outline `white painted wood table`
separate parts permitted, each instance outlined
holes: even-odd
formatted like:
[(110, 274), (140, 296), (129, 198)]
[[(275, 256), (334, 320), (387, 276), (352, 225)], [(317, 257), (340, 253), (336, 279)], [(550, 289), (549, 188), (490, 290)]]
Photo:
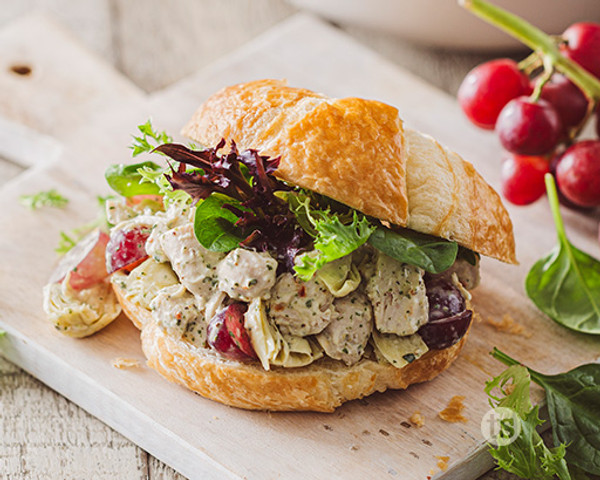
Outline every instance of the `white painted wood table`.
[[(220, 57), (294, 12), (293, 8), (280, 0), (231, 0), (224, 2), (217, 0), (102, 0), (70, 1), (4, 0), (0, 12), (0, 29), (18, 16), (38, 8), (51, 13), (90, 48), (114, 65), (136, 84), (149, 92), (166, 86)], [(0, 479), (58, 478), (71, 479), (113, 479), (184, 478), (111, 429), (16, 367), (0, 358)], [(453, 94), (468, 68), (488, 57), (482, 55), (431, 51), (410, 45), (388, 36), (353, 28), (346, 28), (351, 35), (374, 48), (385, 56), (424, 77), (433, 84)], [(0, 185), (18, 174), (27, 166), (7, 159), (0, 159)], [(483, 477), (489, 480), (513, 478), (496, 472)], [(49, 138), (45, 153), (51, 152), (55, 146)], [(60, 128), (49, 120), (48, 131)], [(6, 68), (5, 59), (0, 58), (0, 68)], [(29, 161), (34, 161), (36, 152), (30, 152)]]

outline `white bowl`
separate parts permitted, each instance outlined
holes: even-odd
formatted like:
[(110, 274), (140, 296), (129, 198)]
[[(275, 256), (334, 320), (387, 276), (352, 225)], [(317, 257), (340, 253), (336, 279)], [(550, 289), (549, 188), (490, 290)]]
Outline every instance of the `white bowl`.
[[(457, 0), (288, 0), (299, 7), (311, 11), (337, 23), (360, 26), (394, 34), (409, 41), (427, 46), (468, 50), (496, 50), (517, 47), (520, 43), (503, 32), (489, 25), (458, 5)], [(521, 16), (550, 34), (559, 34), (569, 25), (578, 21), (600, 21), (600, 0), (495, 0), (493, 3)]]

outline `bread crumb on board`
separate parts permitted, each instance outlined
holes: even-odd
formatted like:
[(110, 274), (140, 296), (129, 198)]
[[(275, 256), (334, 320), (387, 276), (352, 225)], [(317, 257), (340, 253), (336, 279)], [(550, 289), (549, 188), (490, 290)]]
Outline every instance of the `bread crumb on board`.
[(424, 426), (425, 425), (425, 421), (423, 416), (419, 411), (415, 411), (411, 417), (409, 419), (410, 422), (418, 428), (420, 428)]
[(448, 462), (450, 458), (449, 456), (438, 456), (436, 455), (438, 469), (439, 467), (441, 471), (446, 471), (448, 467)]
[(438, 413), (438, 415), (442, 420), (453, 423), (460, 422), (467, 422), (467, 418), (462, 415), (462, 413), (465, 407), (463, 403), (465, 397), (458, 395), (452, 397), (449, 402), (445, 409)]
[(112, 363), (113, 367), (120, 369), (134, 368), (140, 366), (140, 362), (136, 359), (120, 357), (118, 357), (114, 359)]
[(486, 323), (490, 325), (500, 332), (503, 332), (516, 335), (520, 335), (526, 338), (532, 338), (532, 333), (527, 330), (524, 326), (516, 322), (513, 317), (509, 314), (504, 314), (501, 320), (497, 320), (491, 317), (486, 318)]

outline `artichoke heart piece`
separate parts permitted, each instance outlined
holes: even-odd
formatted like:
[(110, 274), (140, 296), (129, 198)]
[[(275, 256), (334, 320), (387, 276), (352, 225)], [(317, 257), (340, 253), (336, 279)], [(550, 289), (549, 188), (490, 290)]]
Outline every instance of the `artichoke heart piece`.
[(245, 315), (245, 326), (248, 330), (252, 345), (264, 369), (269, 371), (271, 365), (286, 367), (298, 367), (308, 365), (323, 355), (322, 349), (315, 343), (301, 337), (289, 335), (283, 336), (277, 327), (269, 322), (263, 299), (257, 298), (250, 302), (248, 309)]
[(355, 290), (359, 285), (361, 281), (361, 276), (357, 268), (352, 262), (352, 255), (346, 255), (346, 256), (328, 263), (319, 269), (316, 274), (318, 278), (325, 284), (333, 296), (340, 298), (346, 296)]
[(158, 292), (164, 288), (179, 284), (179, 280), (168, 263), (159, 263), (150, 257), (130, 272), (129, 276), (119, 275), (113, 275), (111, 280), (119, 285), (125, 292), (126, 298), (137, 305), (150, 310), (150, 304), (154, 298), (158, 295)]
[(121, 307), (109, 283), (102, 281), (88, 289), (76, 291), (70, 287), (70, 274), (68, 274), (62, 282), (49, 284), (43, 288), (43, 308), (57, 330), (66, 335), (79, 338), (89, 336), (103, 328), (119, 316)]
[(416, 334), (405, 336), (400, 336), (393, 334), (384, 334), (374, 330), (372, 336), (376, 356), (379, 360), (383, 359), (399, 369), (419, 358), (429, 350), (427, 346), (420, 336)]
[(283, 336), (282, 347), (275, 358), (270, 362), (274, 365), (280, 366), (288, 368), (305, 366), (323, 356), (323, 350), (317, 342), (313, 339), (289, 335)]

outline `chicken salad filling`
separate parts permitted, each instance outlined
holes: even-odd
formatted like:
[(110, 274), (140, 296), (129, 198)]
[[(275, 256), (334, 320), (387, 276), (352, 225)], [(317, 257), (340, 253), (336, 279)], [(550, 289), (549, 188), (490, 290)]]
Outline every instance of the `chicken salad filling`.
[[(366, 358), (402, 367), (431, 350), (445, 348), (462, 339), (470, 324), (473, 313), (467, 308), (468, 290), (479, 283), (478, 255), (452, 242), (386, 224), (321, 195), (286, 184), (273, 176), (279, 161), (249, 150), (239, 154), (233, 141), (227, 154), (218, 153), (226, 144), (222, 141), (216, 148), (196, 150), (166, 142), (155, 149), (175, 161), (166, 170), (151, 162), (110, 167), (106, 174), (109, 185), (122, 197), (106, 201), (106, 228), (93, 232), (64, 257), (46, 291), (45, 309), (58, 328), (68, 322), (95, 326), (80, 330), (92, 333), (118, 316), (120, 309), (113, 293), (102, 291), (103, 309), (85, 291), (105, 288), (109, 280), (118, 285), (127, 299), (151, 312), (152, 319), (169, 335), (187, 342), (194, 348), (210, 348), (229, 359), (260, 362), (263, 368), (305, 366), (324, 357), (350, 366)], [(98, 319), (69, 317), (68, 303), (94, 305)], [(74, 335), (75, 327), (63, 332)]]

